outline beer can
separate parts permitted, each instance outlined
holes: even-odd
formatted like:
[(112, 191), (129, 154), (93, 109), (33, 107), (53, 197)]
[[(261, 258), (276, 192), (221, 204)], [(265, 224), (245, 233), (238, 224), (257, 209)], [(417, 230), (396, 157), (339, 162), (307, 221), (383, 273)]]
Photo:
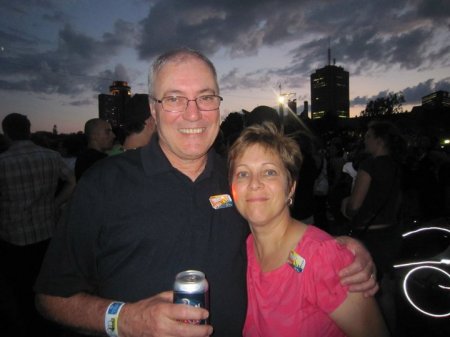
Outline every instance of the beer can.
[[(204, 273), (196, 270), (187, 270), (177, 274), (175, 278), (173, 290), (174, 290), (174, 303), (186, 304), (191, 306), (209, 309), (209, 286)], [(198, 324), (207, 324), (207, 320), (189, 321), (185, 323)]]

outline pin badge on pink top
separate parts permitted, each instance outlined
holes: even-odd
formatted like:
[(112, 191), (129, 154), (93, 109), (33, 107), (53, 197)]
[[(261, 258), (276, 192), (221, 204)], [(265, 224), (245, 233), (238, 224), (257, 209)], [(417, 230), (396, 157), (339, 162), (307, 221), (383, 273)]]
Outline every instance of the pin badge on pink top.
[(297, 253), (293, 250), (291, 250), (289, 254), (288, 260), (288, 264), (297, 272), (301, 272), (304, 270), (306, 262), (304, 258), (302, 257)]

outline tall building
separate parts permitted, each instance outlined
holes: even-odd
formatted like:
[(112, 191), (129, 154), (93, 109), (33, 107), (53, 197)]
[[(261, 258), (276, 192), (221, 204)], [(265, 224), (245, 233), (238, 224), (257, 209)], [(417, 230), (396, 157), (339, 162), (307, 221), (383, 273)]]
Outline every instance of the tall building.
[(330, 64), (330, 49), (328, 49), (328, 65), (315, 71), (310, 77), (311, 87), (311, 119), (318, 119), (326, 116), (327, 115), (336, 116), (340, 118), (349, 118), (349, 108), (350, 104), (349, 99), (349, 73), (341, 67)]
[(429, 109), (450, 108), (450, 99), (449, 92), (440, 90), (427, 95), (422, 97), (422, 107)]
[(103, 119), (109, 122), (113, 128), (116, 128), (122, 126), (123, 116), (125, 109), (125, 105), (128, 100), (131, 96), (131, 89), (126, 81), (114, 81), (112, 85), (109, 88), (111, 94), (101, 94), (98, 96), (99, 104), (99, 118)]
[(127, 97), (130, 97), (131, 95), (131, 88), (132, 87), (128, 86), (128, 82), (124, 81), (114, 81), (112, 85), (109, 87), (111, 96), (112, 95), (119, 95)]

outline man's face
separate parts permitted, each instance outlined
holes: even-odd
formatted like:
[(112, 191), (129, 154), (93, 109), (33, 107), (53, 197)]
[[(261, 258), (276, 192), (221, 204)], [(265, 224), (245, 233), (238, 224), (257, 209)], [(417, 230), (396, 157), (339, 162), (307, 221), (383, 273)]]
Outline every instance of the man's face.
[(115, 137), (114, 133), (113, 133), (111, 125), (108, 122), (104, 121), (96, 128), (95, 137), (96, 135), (96, 140), (102, 150), (103, 151), (107, 151), (111, 149), (112, 148)]
[[(170, 162), (200, 159), (204, 156), (212, 145), (218, 133), (220, 124), (220, 114), (219, 109), (211, 111), (199, 111), (195, 101), (189, 101), (186, 110), (182, 112), (172, 112), (164, 110), (161, 103), (152, 101), (151, 109), (155, 114), (157, 128), (160, 138), (160, 145)], [(154, 97), (159, 100), (168, 96), (182, 96), (192, 100), (204, 95), (218, 95), (218, 89), (213, 74), (210, 69), (204, 62), (191, 57), (181, 62), (170, 62), (163, 66), (157, 75), (154, 82)]]

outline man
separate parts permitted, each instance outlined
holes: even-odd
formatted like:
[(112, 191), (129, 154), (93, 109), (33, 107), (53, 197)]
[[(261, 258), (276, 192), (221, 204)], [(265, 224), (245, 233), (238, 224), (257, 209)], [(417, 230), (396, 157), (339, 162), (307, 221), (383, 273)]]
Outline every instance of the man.
[(155, 123), (154, 119), (151, 115), (148, 99), (147, 95), (141, 94), (135, 94), (126, 104), (123, 130), (124, 128), (125, 137), (122, 148), (124, 151), (138, 148), (148, 144), (155, 129)]
[[(220, 99), (215, 67), (205, 56), (188, 48), (165, 53), (156, 60), (149, 75), (151, 110), (155, 117), (157, 130), (148, 146), (107, 159), (88, 172), (80, 182), (73, 199), (66, 228), (53, 241), (36, 286), (38, 307), (46, 317), (87, 333), (97, 334), (106, 332), (111, 336), (208, 336), (214, 331), (214, 336), (223, 337), (241, 336), (246, 310), (246, 265), (245, 242), (249, 227), (238, 214), (231, 201), (227, 179), (226, 164), (211, 148), (219, 131), (220, 117)], [(205, 273), (210, 285), (210, 311), (173, 303), (171, 288), (176, 274), (187, 269), (196, 269)], [(371, 293), (376, 291), (375, 281), (369, 278), (372, 266), (363, 261), (366, 271), (352, 276), (353, 280)], [(206, 319), (209, 315), (211, 325), (187, 324), (183, 322)], [(361, 270), (360, 260), (351, 269)]]
[(108, 156), (105, 152), (112, 148), (115, 137), (110, 124), (106, 121), (99, 118), (89, 119), (85, 124), (84, 133), (87, 140), (87, 148), (77, 156), (75, 164), (75, 174), (77, 181), (80, 179), (84, 172), (96, 162)]
[[(1, 123), (5, 135), (11, 142), (10, 147), (4, 152), (0, 154), (0, 265), (2, 277), (12, 291), (6, 295), (14, 298), (20, 322), (14, 322), (14, 318), (7, 323), (17, 324), (17, 329), (24, 328), (29, 330), (23, 332), (25, 336), (33, 335), (37, 329), (42, 328), (42, 324), (34, 308), (34, 296), (32, 288), (40, 268), (47, 247), (60, 214), (60, 208), (70, 196), (75, 186), (75, 178), (58, 152), (35, 145), (30, 139), (30, 122), (26, 116), (17, 113), (13, 113), (6, 116)], [(16, 329), (14, 336), (21, 335)], [(7, 308), (11, 312), (13, 307)]]

